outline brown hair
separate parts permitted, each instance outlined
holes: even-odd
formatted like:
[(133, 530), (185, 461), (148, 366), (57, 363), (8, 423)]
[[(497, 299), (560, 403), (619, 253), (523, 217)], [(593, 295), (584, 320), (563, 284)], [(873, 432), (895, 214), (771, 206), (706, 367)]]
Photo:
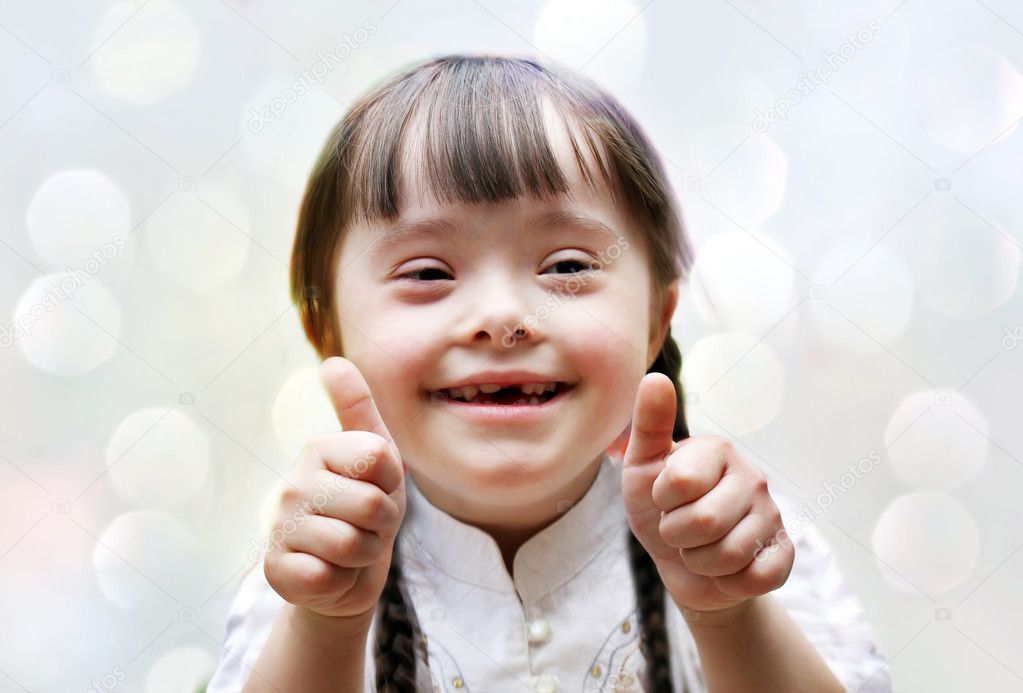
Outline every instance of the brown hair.
[[(689, 271), (693, 259), (680, 214), (659, 157), (640, 128), (619, 103), (584, 76), (530, 58), (486, 55), (449, 55), (409, 66), (390, 76), (356, 102), (331, 133), (309, 179), (301, 205), (291, 263), (291, 297), (299, 308), (304, 331), (322, 359), (340, 354), (341, 339), (334, 297), (338, 251), (344, 234), (354, 223), (397, 219), (406, 171), (422, 173), (426, 194), (445, 202), (497, 202), (526, 195), (542, 198), (569, 193), (569, 184), (555, 157), (543, 120), (543, 98), (550, 99), (563, 119), (583, 178), (593, 192), (610, 191), (615, 209), (621, 209), (640, 227), (651, 271), (652, 317), (657, 315), (668, 285)], [(391, 567), (379, 604), (375, 650), (376, 683), (379, 691), (414, 690), (418, 624), (408, 604), (396, 542)], [(659, 691), (672, 691), (668, 641), (664, 610), (665, 590), (651, 558), (629, 530), (629, 546), (649, 685)], [(669, 330), (650, 371), (665, 373), (675, 384), (677, 401), (674, 440), (688, 437), (680, 379), (681, 353)], [(412, 137), (422, 156), (413, 162), (408, 146)]]

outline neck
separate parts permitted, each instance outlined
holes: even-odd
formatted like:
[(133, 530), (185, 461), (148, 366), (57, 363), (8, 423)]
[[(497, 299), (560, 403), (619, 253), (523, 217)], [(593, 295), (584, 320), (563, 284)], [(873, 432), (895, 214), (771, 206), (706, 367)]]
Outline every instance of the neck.
[(603, 459), (603, 454), (592, 461), (575, 477), (560, 488), (543, 487), (544, 493), (526, 504), (510, 506), (497, 506), (489, 502), (480, 502), (457, 494), (457, 490), (437, 484), (410, 467), (409, 471), (418, 489), (431, 504), (459, 521), (478, 528), (493, 537), (500, 550), (509, 575), (513, 576), (514, 558), (519, 548), (533, 536), (556, 521), (570, 507), (580, 500), (591, 487), (600, 469)]

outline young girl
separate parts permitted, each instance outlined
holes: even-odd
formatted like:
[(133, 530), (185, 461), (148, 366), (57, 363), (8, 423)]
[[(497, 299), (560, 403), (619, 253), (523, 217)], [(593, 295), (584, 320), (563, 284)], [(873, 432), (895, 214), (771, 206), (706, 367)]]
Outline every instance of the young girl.
[(811, 526), (790, 539), (780, 518), (797, 505), (771, 489), (764, 476), (721, 437), (688, 435), (679, 380), (681, 357), (669, 324), (692, 257), (680, 214), (656, 152), (623, 107), (586, 78), (530, 59), (488, 56), (447, 56), (408, 68), (362, 97), (333, 131), (310, 179), (302, 204), (292, 264), (292, 289), (308, 336), (323, 359), (322, 377), (344, 430), (310, 440), (287, 480), (262, 568), (249, 572), (230, 611), (223, 654), (208, 691), (791, 691), (890, 691), (888, 673), (856, 596), (847, 588), (823, 539)]

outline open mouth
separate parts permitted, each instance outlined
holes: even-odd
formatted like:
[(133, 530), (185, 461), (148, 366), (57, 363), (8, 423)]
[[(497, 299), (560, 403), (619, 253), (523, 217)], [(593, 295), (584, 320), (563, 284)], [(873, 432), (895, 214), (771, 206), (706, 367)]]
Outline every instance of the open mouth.
[(430, 394), (438, 400), (472, 404), (501, 405), (541, 405), (572, 389), (574, 385), (563, 382), (548, 382), (546, 383), (527, 383), (502, 386), (488, 384), (440, 389)]

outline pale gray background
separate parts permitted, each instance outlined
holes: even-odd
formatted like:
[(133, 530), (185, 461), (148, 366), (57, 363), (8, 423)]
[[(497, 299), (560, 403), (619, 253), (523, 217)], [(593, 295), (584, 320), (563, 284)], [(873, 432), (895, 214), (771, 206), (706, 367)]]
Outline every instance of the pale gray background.
[[(542, 54), (588, 73), (625, 102), (662, 152), (699, 254), (697, 276), (676, 313), (694, 432), (726, 434), (783, 489), (803, 501), (832, 503), (806, 515), (831, 543), (851, 584), (861, 594), (899, 691), (1022, 691), (1023, 523), (1019, 519), (1023, 450), (1017, 393), (1023, 384), (1023, 306), (1017, 286), (1023, 218), (1023, 131), (1023, 5), (1007, 0), (758, 3), (747, 0), (626, 2), (304, 2), (151, 0), (118, 3), (4, 2), (0, 8), (0, 230), (0, 667), (0, 691), (77, 691), (98, 683), (145, 692), (193, 690), (212, 672), (228, 604), (268, 519), (267, 497), (305, 439), (336, 424), (316, 383), (316, 355), (306, 343), (287, 295), (287, 264), (304, 178), (329, 129), (363, 88), (411, 60), (461, 50)], [(306, 94), (288, 91), (303, 69), (323, 76)], [(756, 124), (757, 114), (787, 100), (785, 118)], [(42, 294), (62, 281), (74, 290), (47, 305)], [(263, 123), (257, 113), (279, 104), (279, 119)], [(707, 311), (700, 286), (713, 296), (718, 314)], [(18, 319), (30, 328), (28, 336), (10, 331)]]

